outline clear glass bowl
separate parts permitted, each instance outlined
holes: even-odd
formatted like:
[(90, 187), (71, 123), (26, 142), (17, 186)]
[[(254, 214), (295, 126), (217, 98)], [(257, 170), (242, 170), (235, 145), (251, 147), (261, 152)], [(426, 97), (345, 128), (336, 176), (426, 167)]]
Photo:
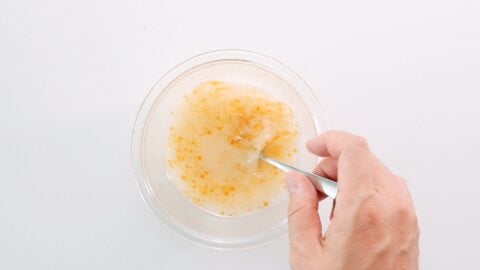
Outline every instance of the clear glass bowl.
[(236, 50), (224, 50), (205, 53), (191, 58), (176, 66), (157, 82), (143, 102), (136, 119), (132, 136), (132, 164), (139, 188), (144, 199), (157, 216), (166, 224), (181, 235), (202, 245), (214, 248), (227, 249), (235, 249), (251, 247), (264, 243), (286, 232), (288, 199), (285, 191), (276, 203), (262, 210), (241, 216), (225, 217), (212, 214), (193, 205), (180, 193), (168, 171), (165, 153), (168, 132), (171, 122), (171, 114), (186, 95), (199, 83), (211, 80), (242, 83), (254, 86), (288, 105), (293, 111), (299, 131), (299, 149), (295, 165), (306, 170), (311, 170), (318, 160), (315, 156), (308, 154), (304, 146), (307, 140), (328, 128), (327, 121), (315, 94), (299, 76), (289, 68), (269, 57), (252, 52)]

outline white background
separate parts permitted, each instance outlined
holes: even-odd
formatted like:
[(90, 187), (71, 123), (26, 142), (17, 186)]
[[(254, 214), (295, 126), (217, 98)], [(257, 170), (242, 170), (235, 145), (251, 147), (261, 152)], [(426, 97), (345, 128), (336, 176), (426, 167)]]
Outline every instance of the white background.
[(288, 269), (287, 238), (283, 237), (261, 247), (245, 251), (217, 251), (200, 247), (179, 237), (157, 219), (140, 198), (130, 166), (129, 153), (130, 134), (137, 110), (148, 91), (163, 74), (180, 61), (199, 53), (213, 49), (234, 48), (253, 50), (272, 56), (294, 69), (316, 90), (333, 127), (348, 130), (365, 136), (376, 153), (392, 170), (406, 178), (414, 198), (421, 226), (421, 269), (480, 269), (480, 165), (480, 3), (474, 0), (324, 1), (158, 1), (44, 1), (0, 0), (0, 269)]

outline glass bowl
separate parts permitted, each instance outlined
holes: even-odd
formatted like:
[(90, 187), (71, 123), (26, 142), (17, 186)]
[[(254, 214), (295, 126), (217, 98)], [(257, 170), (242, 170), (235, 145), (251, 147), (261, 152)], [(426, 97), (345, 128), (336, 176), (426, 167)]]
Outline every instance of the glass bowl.
[(179, 234), (201, 245), (222, 249), (235, 249), (252, 247), (266, 242), (284, 233), (287, 227), (287, 216), (288, 197), (285, 191), (277, 201), (264, 209), (244, 215), (227, 217), (213, 214), (199, 208), (188, 201), (177, 188), (168, 169), (165, 150), (167, 146), (168, 131), (172, 120), (171, 113), (181, 102), (184, 96), (190, 92), (196, 85), (206, 81), (224, 81), (252, 85), (289, 106), (292, 110), (298, 127), (299, 135), (298, 153), (294, 165), (307, 170), (312, 170), (319, 158), (307, 153), (305, 146), (306, 141), (328, 128), (327, 121), (315, 94), (297, 74), (284, 65), (269, 57), (252, 52), (236, 50), (222, 50), (205, 53), (191, 58), (177, 65), (159, 80), (146, 97), (138, 113), (133, 130), (131, 152), (133, 169), (143, 198), (157, 216), (166, 224)]

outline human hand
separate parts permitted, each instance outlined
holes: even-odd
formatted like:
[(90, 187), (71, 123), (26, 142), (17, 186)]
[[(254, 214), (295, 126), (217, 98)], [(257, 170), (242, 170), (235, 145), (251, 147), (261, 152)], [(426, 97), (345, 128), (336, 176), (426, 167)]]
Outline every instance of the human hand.
[(319, 200), (323, 199), (324, 195), (318, 194), (309, 180), (300, 174), (293, 173), (287, 174), (286, 185), (290, 195), (289, 215), (290, 262), (292, 269), (326, 269), (330, 270), (351, 269), (359, 270), (368, 269), (418, 269), (419, 250), (418, 245), (419, 232), (416, 215), (408, 189), (403, 179), (391, 173), (370, 151), (366, 141), (362, 138), (342, 131), (328, 131), (310, 141), (307, 145), (309, 151), (324, 158), (313, 171), (318, 174), (338, 181), (338, 191), (331, 214), (331, 223), (322, 237), (322, 226), (317, 212)]

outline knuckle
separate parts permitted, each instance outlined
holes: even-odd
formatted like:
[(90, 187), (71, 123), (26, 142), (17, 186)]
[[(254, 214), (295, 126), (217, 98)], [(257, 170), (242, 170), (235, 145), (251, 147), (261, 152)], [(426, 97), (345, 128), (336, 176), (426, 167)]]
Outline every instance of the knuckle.
[(354, 135), (350, 141), (348, 143), (345, 148), (345, 152), (344, 153), (348, 155), (353, 155), (355, 156), (362, 152), (367, 152), (368, 150), (368, 144), (366, 140), (362, 137)]
[(366, 222), (370, 227), (378, 226), (380, 224), (381, 218), (381, 217), (378, 210), (373, 208), (374, 207), (369, 207), (364, 210), (364, 214)]
[(364, 137), (360, 136), (354, 136), (354, 140), (353, 138), (352, 143), (355, 147), (362, 148), (368, 148), (368, 143), (366, 139)]
[(410, 209), (402, 203), (396, 206), (395, 212), (399, 219), (404, 220), (408, 219), (410, 217), (411, 213), (410, 214)]
[(301, 204), (303, 205), (299, 205), (296, 207), (290, 207), (288, 214), (288, 218), (289, 222), (290, 222), (303, 214), (303, 212), (308, 211), (317, 211), (318, 207), (318, 204)]
[(417, 222), (417, 217), (415, 212), (413, 208), (409, 202), (403, 201), (397, 204), (394, 212), (397, 218), (400, 222), (411, 224), (416, 224)]
[(382, 216), (383, 213), (377, 202), (376, 194), (373, 191), (367, 194), (366, 193), (362, 203), (363, 207), (361, 214), (367, 226), (371, 227), (375, 227), (380, 225), (381, 224)]

